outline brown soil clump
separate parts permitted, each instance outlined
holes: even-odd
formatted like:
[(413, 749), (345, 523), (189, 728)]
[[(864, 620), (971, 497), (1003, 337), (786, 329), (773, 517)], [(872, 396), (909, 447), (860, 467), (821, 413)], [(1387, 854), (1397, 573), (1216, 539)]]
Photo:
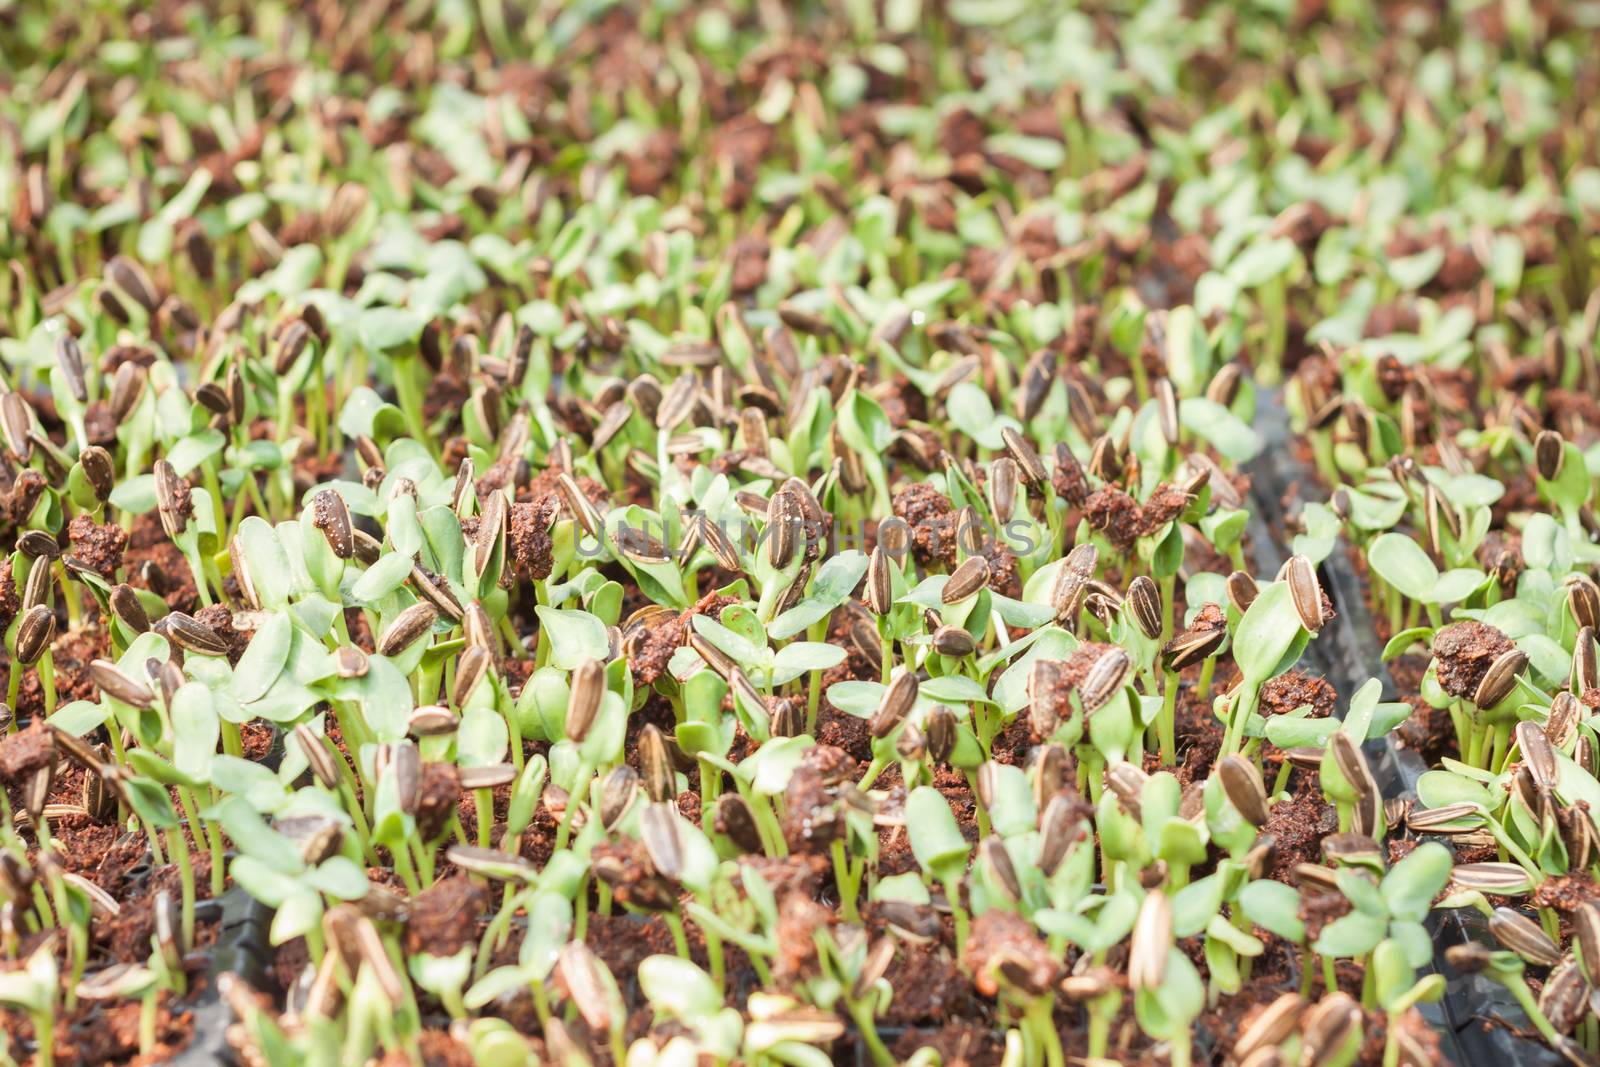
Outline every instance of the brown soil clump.
[(114, 580), (116, 573), (122, 565), (123, 554), (128, 541), (128, 534), (115, 524), (99, 524), (86, 514), (80, 514), (73, 517), (68, 526), (68, 537), (74, 557), (107, 580)]
[(955, 510), (950, 501), (929, 483), (912, 483), (895, 494), (892, 501), (893, 513), (911, 528), (913, 540), (913, 556), (923, 567), (941, 563), (948, 568), (955, 564), (957, 551)]
[(1329, 717), (1335, 709), (1337, 694), (1332, 684), (1325, 679), (1297, 670), (1287, 672), (1269, 680), (1261, 687), (1259, 703), (1262, 713), (1266, 715), (1291, 713), (1301, 707), (1309, 706), (1311, 718)]
[(1437, 632), (1433, 640), (1433, 651), (1437, 664), (1437, 679), (1442, 689), (1450, 695), (1464, 699), (1471, 699), (1482, 679), (1496, 658), (1515, 647), (1507, 636), (1492, 626), (1470, 620), (1452, 624)]
[(486, 904), (487, 896), (483, 889), (464, 877), (457, 876), (439, 880), (412, 899), (406, 928), (406, 951), (412, 954), (422, 952), (441, 957), (452, 955), (476, 941), (477, 921)]
[(1305, 791), (1280, 800), (1271, 807), (1264, 832), (1274, 837), (1275, 844), (1266, 877), (1292, 884), (1293, 868), (1300, 863), (1321, 863), (1321, 839), (1338, 830), (1337, 812), (1317, 792)]

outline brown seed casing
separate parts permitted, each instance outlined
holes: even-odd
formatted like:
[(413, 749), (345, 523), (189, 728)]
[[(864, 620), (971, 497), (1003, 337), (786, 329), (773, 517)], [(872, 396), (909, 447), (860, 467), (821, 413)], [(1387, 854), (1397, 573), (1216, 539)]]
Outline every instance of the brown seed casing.
[(1581, 691), (1600, 687), (1600, 647), (1596, 641), (1596, 630), (1586, 627), (1579, 630), (1575, 640), (1571, 672), (1574, 685)]
[(1133, 662), (1127, 651), (1119, 647), (1113, 647), (1102, 655), (1087, 672), (1079, 686), (1079, 693), (1085, 715), (1091, 715), (1110, 701), (1130, 680), (1134, 667)]
[(486, 677), (492, 665), (493, 657), (491, 653), (480, 645), (470, 645), (462, 653), (457, 662), (455, 681), (451, 691), (452, 700), (456, 707), (463, 709), (479, 685)]
[(869, 730), (874, 738), (880, 739), (886, 737), (905, 720), (916, 702), (920, 686), (915, 674), (902, 670), (893, 677), (880, 699), (879, 706), (869, 722)]
[(1561, 960), (1561, 953), (1559, 948), (1538, 924), (1510, 908), (1502, 906), (1495, 909), (1488, 921), (1489, 931), (1500, 944), (1528, 962), (1543, 967), (1552, 967)]
[(146, 709), (154, 706), (154, 693), (147, 685), (127, 674), (113, 662), (105, 659), (94, 659), (89, 666), (90, 677), (97, 687), (105, 694), (135, 708)]
[(801, 545), (801, 510), (799, 500), (789, 491), (781, 489), (768, 500), (765, 528), (768, 564), (775, 570), (782, 570), (790, 564)]
[(1540, 477), (1546, 481), (1554, 481), (1559, 475), (1564, 464), (1565, 442), (1561, 434), (1556, 431), (1546, 429), (1537, 434), (1534, 445), (1536, 467)]
[(1474, 692), (1473, 701), (1479, 708), (1486, 709), (1493, 708), (1510, 695), (1517, 685), (1517, 676), (1528, 667), (1528, 656), (1519, 649), (1513, 647), (1497, 657), (1484, 675)]
[(642, 781), (651, 800), (657, 802), (671, 801), (676, 795), (675, 775), (665, 735), (653, 724), (646, 724), (639, 734), (638, 751)]
[(1251, 1023), (1243, 1028), (1233, 1046), (1233, 1056), (1241, 1061), (1259, 1049), (1274, 1048), (1283, 1043), (1296, 1030), (1301, 1015), (1305, 1009), (1305, 1000), (1298, 993), (1289, 992), (1281, 995), (1259, 1013)]
[(47, 605), (39, 604), (28, 610), (17, 625), (15, 636), (15, 648), (17, 661), (24, 666), (30, 666), (37, 662), (52, 643), (56, 627), (54, 613)]
[(70, 393), (79, 404), (87, 403), (88, 393), (84, 362), (81, 348), (77, 340), (72, 334), (63, 332), (58, 338), (54, 347), (55, 360)]
[(495, 552), (503, 546), (507, 535), (509, 519), (509, 507), (505, 494), (499, 490), (493, 490), (484, 499), (478, 528), (474, 543), (474, 575), (481, 580), (493, 560)]
[(760, 855), (764, 847), (755, 817), (748, 803), (736, 793), (722, 795), (718, 802), (716, 814), (716, 827), (724, 833), (745, 853)]
[(1568, 589), (1568, 607), (1580, 629), (1586, 628), (1592, 631), (1600, 627), (1600, 584), (1586, 574), (1575, 573), (1564, 579)]
[(1164, 982), (1168, 955), (1173, 945), (1173, 919), (1171, 905), (1165, 893), (1157, 888), (1146, 892), (1132, 931), (1127, 969), (1127, 975), (1130, 988), (1140, 990), (1157, 988)]
[(1325, 622), (1322, 598), (1322, 591), (1315, 567), (1307, 557), (1296, 553), (1287, 561), (1285, 577), (1289, 585), (1292, 602), (1304, 628), (1311, 633), (1319, 633)]
[(940, 595), (941, 602), (945, 604), (956, 604), (974, 595), (988, 583), (990, 575), (989, 563), (984, 557), (974, 555), (962, 562), (951, 575), (941, 590)]
[(1049, 480), (1049, 474), (1037, 452), (1027, 440), (1013, 428), (1007, 426), (1002, 429), (1001, 434), (1006, 453), (1015, 465), (1016, 472), (1023, 482), (1035, 493), (1041, 493)]
[(381, 633), (376, 643), (376, 653), (388, 657), (397, 656), (430, 632), (438, 614), (434, 606), (426, 601), (421, 600), (402, 611)]
[(1254, 763), (1237, 755), (1230, 755), (1219, 762), (1217, 769), (1226, 795), (1247, 822), (1256, 827), (1264, 826), (1268, 818), (1268, 799), (1263, 781)]
[(1139, 629), (1146, 638), (1154, 640), (1161, 635), (1163, 628), (1163, 614), (1161, 593), (1155, 582), (1147, 575), (1140, 575), (1129, 585), (1125, 600)]
[(1501, 895), (1510, 895), (1525, 892), (1531, 883), (1528, 873), (1515, 863), (1488, 861), (1454, 865), (1451, 876), (1455, 885), (1463, 889), (1474, 890)]
[(588, 734), (599, 711), (607, 686), (605, 666), (596, 660), (588, 660), (578, 666), (572, 673), (570, 683), (570, 695), (565, 727), (568, 738), (580, 743)]
[(435, 615), (443, 617), (453, 622), (460, 622), (464, 615), (464, 610), (447, 584), (418, 565), (413, 565), (409, 580), (421, 603), (431, 608)]
[(314, 523), (321, 531), (334, 555), (341, 560), (350, 560), (355, 553), (353, 520), (347, 504), (340, 494), (331, 489), (322, 489), (313, 498)]
[(130, 361), (120, 364), (113, 377), (108, 403), (113, 420), (120, 424), (125, 421), (142, 395), (148, 378), (148, 373), (143, 366), (136, 362)]
[(321, 738), (308, 724), (302, 723), (293, 728), (293, 737), (300, 748), (314, 777), (323, 788), (333, 791), (338, 789), (342, 779), (339, 762), (323, 743)]
[(154, 480), (158, 512), (165, 530), (170, 538), (175, 539), (186, 529), (188, 517), (181, 505), (180, 491), (188, 489), (186, 483), (180, 488), (179, 483), (183, 481), (169, 462), (164, 459), (157, 459), (154, 465)]
[(1242, 571), (1235, 571), (1229, 575), (1226, 581), (1226, 589), (1231, 605), (1241, 614), (1246, 612), (1259, 594), (1259, 587), (1250, 575)]
[(113, 461), (109, 453), (101, 446), (91, 445), (83, 450), (78, 457), (78, 463), (83, 470), (84, 476), (99, 501), (103, 502), (108, 499), (115, 485), (116, 474)]
[(888, 614), (893, 606), (892, 581), (889, 556), (880, 542), (873, 550), (869, 557), (865, 588), (865, 603), (869, 610), (880, 617)]
[(963, 627), (947, 625), (938, 628), (932, 636), (931, 643), (934, 650), (940, 655), (955, 658), (964, 658), (973, 654), (976, 649), (976, 643), (970, 633)]

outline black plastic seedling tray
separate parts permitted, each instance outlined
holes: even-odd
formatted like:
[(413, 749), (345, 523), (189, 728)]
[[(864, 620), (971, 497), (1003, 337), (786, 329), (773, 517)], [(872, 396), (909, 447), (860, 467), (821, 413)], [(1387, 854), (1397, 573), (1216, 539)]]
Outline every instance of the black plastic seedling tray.
[[(1441, 1003), (1421, 1005), (1419, 1009), (1440, 1034), (1445, 1058), (1461, 1067), (1552, 1067), (1566, 1061), (1553, 1050), (1490, 1021), (1496, 1018), (1531, 1033), (1532, 1026), (1506, 989), (1479, 976), (1458, 974), (1444, 959), (1445, 948), (1471, 940), (1493, 944), (1478, 913), (1458, 909), (1433, 912), (1427, 922), (1437, 947), (1432, 969), (1447, 979), (1447, 992)], [(1362, 581), (1350, 564), (1342, 538), (1320, 568), (1321, 581), (1338, 615), (1308, 647), (1307, 664), (1321, 671), (1344, 698), (1371, 679), (1380, 679), (1386, 700), (1397, 699), (1397, 690), (1382, 657), (1382, 650), (1363, 592)], [(1257, 565), (1265, 574), (1276, 570), (1289, 553), (1281, 533), (1289, 529), (1283, 503), (1290, 491), (1316, 484), (1318, 475), (1297, 460), (1280, 391), (1263, 391), (1258, 400), (1256, 427), (1265, 448), (1249, 469), (1252, 479), (1252, 545)], [(1390, 737), (1368, 742), (1366, 750), (1385, 798), (1415, 798), (1417, 779), (1428, 769), (1419, 756)]]

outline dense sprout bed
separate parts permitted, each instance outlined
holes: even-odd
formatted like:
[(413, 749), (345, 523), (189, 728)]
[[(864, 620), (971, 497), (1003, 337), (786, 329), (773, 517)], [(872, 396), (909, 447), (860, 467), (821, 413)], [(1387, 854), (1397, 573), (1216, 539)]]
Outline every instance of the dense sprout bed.
[(1580, 2), (1029, 3), (1012, 0), (666, 3), (19, 3), (0, 6), (0, 600), (6, 690), (0, 751), (0, 1063), (533, 1064), (1431, 1065), (1470, 1057), (1589, 1064), (1600, 1050), (1600, 594), (1598, 5)]

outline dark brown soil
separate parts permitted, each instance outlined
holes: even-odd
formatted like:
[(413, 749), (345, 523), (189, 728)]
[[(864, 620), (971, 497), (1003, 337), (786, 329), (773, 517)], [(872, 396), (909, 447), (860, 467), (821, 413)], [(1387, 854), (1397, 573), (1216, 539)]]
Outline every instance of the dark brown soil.
[(423, 765), (415, 814), (418, 836), (425, 841), (433, 841), (444, 831), (462, 799), (459, 772), (454, 764), (430, 762)]
[(1298, 863), (1321, 863), (1321, 844), (1323, 837), (1338, 830), (1337, 813), (1318, 792), (1309, 789), (1281, 799), (1271, 807), (1263, 832), (1272, 836), (1276, 844), (1265, 876), (1293, 885), (1292, 871)]
[(1294, 670), (1272, 678), (1260, 688), (1260, 709), (1264, 715), (1286, 714), (1304, 706), (1310, 706), (1310, 716), (1318, 719), (1333, 714), (1338, 696), (1332, 684), (1324, 678), (1315, 677), (1304, 671)]
[(424, 952), (440, 957), (453, 955), (462, 948), (475, 942), (477, 921), (487, 902), (488, 895), (482, 887), (467, 878), (458, 876), (439, 880), (411, 900), (406, 931), (406, 949), (408, 953)]
[(1001, 988), (996, 968), (1002, 960), (1008, 964), (1008, 981), (1035, 995), (1049, 989), (1057, 976), (1060, 964), (1028, 919), (1000, 908), (993, 908), (974, 919), (967, 941), (963, 961), (978, 992), (984, 996), (995, 997)]
[(1464, 699), (1471, 699), (1483, 677), (1498, 656), (1513, 649), (1514, 645), (1501, 631), (1480, 622), (1469, 620), (1452, 624), (1438, 631), (1433, 638), (1433, 652), (1438, 664), (1436, 674), (1441, 688), (1450, 695)]
[(1083, 507), (1089, 526), (1106, 537), (1117, 550), (1125, 554), (1131, 549), (1142, 528), (1142, 513), (1139, 503), (1119, 488), (1107, 487), (1090, 494)]
[(67, 531), (73, 556), (106, 579), (113, 580), (121, 565), (128, 538), (128, 534), (115, 524), (97, 524), (87, 513), (73, 516)]
[(8, 785), (25, 785), (37, 771), (49, 766), (56, 757), (51, 735), (42, 718), (33, 721), (27, 729), (0, 740), (0, 781)]
[(913, 556), (919, 564), (930, 567), (940, 563), (947, 568), (954, 566), (957, 554), (956, 515), (952, 503), (932, 485), (924, 482), (908, 484), (894, 495), (892, 505), (894, 515), (905, 522), (912, 531)]

